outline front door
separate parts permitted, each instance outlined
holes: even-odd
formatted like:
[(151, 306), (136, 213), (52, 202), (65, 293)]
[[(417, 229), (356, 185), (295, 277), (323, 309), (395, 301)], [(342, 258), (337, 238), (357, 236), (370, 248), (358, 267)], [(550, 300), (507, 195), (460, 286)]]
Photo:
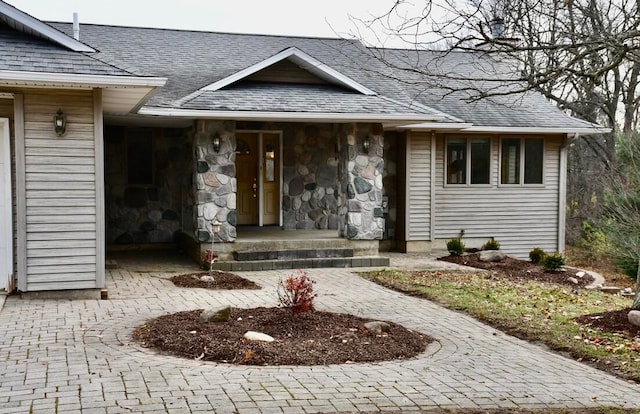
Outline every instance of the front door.
[(13, 255), (12, 242), (13, 238), (12, 223), (12, 202), (11, 179), (11, 164), (9, 134), (9, 121), (5, 118), (0, 118), (0, 290), (4, 290), (8, 289), (13, 272)]
[(236, 132), (236, 141), (237, 201), (237, 217), (239, 225), (253, 225), (257, 226), (272, 225), (279, 225), (280, 218), (280, 133), (270, 132)]

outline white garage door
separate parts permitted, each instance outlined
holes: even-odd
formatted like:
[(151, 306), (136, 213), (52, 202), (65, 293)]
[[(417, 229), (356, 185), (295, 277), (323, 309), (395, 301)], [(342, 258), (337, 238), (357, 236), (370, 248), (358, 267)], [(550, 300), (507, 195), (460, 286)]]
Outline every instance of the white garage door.
[(6, 290), (9, 284), (10, 278), (13, 272), (12, 233), (12, 209), (11, 186), (11, 162), (9, 136), (9, 121), (5, 118), (0, 118), (0, 290)]

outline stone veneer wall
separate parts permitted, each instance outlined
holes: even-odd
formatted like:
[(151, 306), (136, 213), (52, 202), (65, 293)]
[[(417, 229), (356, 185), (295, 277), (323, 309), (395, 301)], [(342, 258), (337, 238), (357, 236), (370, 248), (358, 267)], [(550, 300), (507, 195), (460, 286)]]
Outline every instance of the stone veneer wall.
[[(163, 243), (174, 242), (177, 234), (184, 229), (184, 225), (190, 226), (191, 218), (183, 219), (191, 203), (191, 172), (192, 158), (190, 129), (160, 128), (132, 128), (107, 126), (105, 130), (105, 183), (107, 244)], [(139, 135), (151, 136), (152, 182), (144, 184), (132, 184), (128, 182), (127, 159), (137, 154), (128, 154), (128, 139)]]
[(336, 152), (336, 137), (333, 125), (325, 124), (302, 125), (298, 124), (288, 124), (283, 131), (283, 229), (324, 229), (339, 230), (341, 226), (341, 221), (338, 215), (338, 210), (345, 205), (345, 200), (339, 196), (340, 184), (337, 178), (339, 161)]
[[(215, 236), (215, 242), (232, 242), (237, 238), (236, 226), (237, 222), (236, 203), (237, 184), (235, 160), (236, 156), (235, 121), (199, 120), (197, 124), (194, 142), (194, 148), (196, 159), (195, 184), (195, 194), (196, 206), (193, 219), (196, 224), (194, 235), (198, 242), (210, 242), (214, 236), (211, 227), (211, 222), (215, 220), (221, 224), (220, 230)], [(221, 145), (218, 153), (214, 150), (212, 142), (215, 135), (220, 137)]]
[[(383, 239), (385, 223), (382, 207), (384, 160), (384, 144), (383, 129), (380, 124), (358, 124), (349, 126), (346, 135), (346, 148), (347, 162), (346, 169), (341, 175), (348, 200), (346, 218), (346, 238), (357, 240), (366, 240)], [(366, 152), (362, 145), (367, 137), (369, 141), (369, 148)], [(345, 142), (344, 138), (340, 141)]]

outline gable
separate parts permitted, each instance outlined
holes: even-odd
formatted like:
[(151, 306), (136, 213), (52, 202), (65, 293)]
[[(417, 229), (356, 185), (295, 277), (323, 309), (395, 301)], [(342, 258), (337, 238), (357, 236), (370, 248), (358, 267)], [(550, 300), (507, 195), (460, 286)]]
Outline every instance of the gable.
[(274, 76), (275, 71), (272, 67), (277, 64), (281, 64), (290, 69), (292, 69), (290, 73), (294, 73), (300, 75), (301, 72), (291, 66), (292, 63), (303, 71), (309, 73), (302, 76), (307, 79), (316, 78), (324, 81), (324, 83), (343, 87), (344, 88), (365, 95), (377, 95), (375, 92), (356, 81), (314, 58), (295, 47), (290, 47), (268, 58), (254, 64), (240, 71), (202, 88), (201, 91), (216, 91), (238, 82), (244, 80), (253, 75), (259, 76), (266, 76), (270, 73)]
[(312, 84), (329, 84), (329, 82), (304, 69), (297, 65), (289, 59), (285, 59), (246, 77), (245, 80), (250, 81), (281, 83)]

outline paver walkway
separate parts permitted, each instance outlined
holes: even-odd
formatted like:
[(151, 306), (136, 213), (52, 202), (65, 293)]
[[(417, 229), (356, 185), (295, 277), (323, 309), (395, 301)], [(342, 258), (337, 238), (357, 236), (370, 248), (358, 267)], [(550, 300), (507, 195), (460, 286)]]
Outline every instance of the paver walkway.
[(158, 355), (131, 342), (130, 335), (133, 328), (147, 319), (166, 313), (230, 304), (241, 307), (271, 306), (276, 304), (276, 283), (287, 271), (239, 273), (265, 287), (254, 291), (214, 291), (174, 288), (168, 277), (189, 269), (186, 264), (166, 262), (159, 273), (155, 264), (135, 261), (127, 264), (127, 269), (110, 270), (108, 278), (109, 301), (25, 300), (14, 296), (8, 297), (0, 314), (0, 413), (67, 413), (71, 412), (98, 413), (164, 412), (275, 413), (344, 412), (446, 408), (526, 407), (530, 408), (603, 406), (640, 407), (640, 387), (504, 334), (461, 314), (444, 309), (428, 301), (403, 295), (380, 287), (355, 275), (348, 269), (315, 269), (309, 271), (319, 293), (317, 304), (320, 309), (394, 321), (437, 338), (424, 354), (412, 360), (379, 363), (304, 367), (251, 367), (201, 362)]

